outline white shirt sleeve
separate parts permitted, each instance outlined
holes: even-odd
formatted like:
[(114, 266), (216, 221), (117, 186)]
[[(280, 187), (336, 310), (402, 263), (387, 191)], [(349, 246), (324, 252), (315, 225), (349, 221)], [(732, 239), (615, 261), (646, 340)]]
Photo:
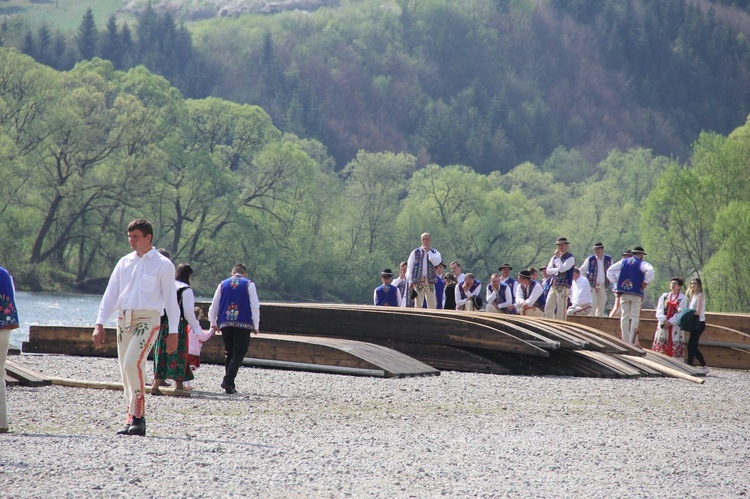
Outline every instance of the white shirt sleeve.
[(435, 248), (431, 248), (430, 252), (428, 254), (428, 258), (430, 262), (433, 266), (437, 266), (442, 260), (441, 255)]
[(412, 274), (413, 268), (415, 264), (415, 251), (417, 250), (413, 250), (410, 254), (407, 263), (406, 279), (407, 283), (407, 289), (409, 284), (411, 284), (412, 280)]
[(616, 284), (618, 280), (621, 269), (622, 268), (623, 260), (621, 260), (611, 265), (607, 272), (607, 278), (611, 283)]
[(122, 258), (116, 265), (112, 272), (106, 289), (100, 303), (96, 324), (104, 325), (109, 319), (115, 310), (120, 291), (120, 285), (123, 262)]
[(660, 296), (658, 301), (655, 315), (659, 323), (662, 324), (667, 320), (665, 307), (666, 297), (668, 296), (668, 292)]
[(257, 333), (259, 331), (260, 315), (260, 305), (257, 293), (256, 286), (254, 282), (250, 281), (248, 284), (248, 292), (250, 305), (251, 309), (254, 328)]
[(201, 339), (199, 332), (203, 332), (201, 325), (195, 315), (195, 298), (193, 290), (190, 288), (186, 288), (182, 295), (182, 311), (185, 318), (194, 333)]
[(655, 274), (653, 266), (649, 262), (642, 261), (640, 268), (645, 273), (644, 280), (645, 283), (649, 283), (654, 280)]
[(221, 282), (217, 287), (217, 288), (213, 297), (212, 302), (209, 308), (209, 312), (208, 314), (211, 327), (218, 327), (218, 312), (221, 296)]

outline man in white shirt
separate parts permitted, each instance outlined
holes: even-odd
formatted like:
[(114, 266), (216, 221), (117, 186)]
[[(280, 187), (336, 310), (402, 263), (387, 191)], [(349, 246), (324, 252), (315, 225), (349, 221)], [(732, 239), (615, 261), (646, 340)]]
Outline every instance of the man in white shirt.
[(404, 261), (400, 263), (400, 272), (398, 277), (392, 281), (392, 285), (397, 287), (399, 291), (400, 298), (400, 302), (399, 307), (406, 308), (408, 304), (409, 300), (408, 296), (410, 293), (407, 276), (408, 262)]
[(474, 274), (466, 272), (464, 281), (456, 285), (455, 292), (456, 310), (472, 311), (477, 310), (475, 297), (479, 296), (482, 290), (480, 281), (476, 280)]
[(492, 313), (501, 313), (512, 314), (516, 312), (513, 303), (511, 288), (502, 282), (502, 276), (496, 273), (491, 275), (490, 282), (486, 288), (486, 311)]
[(580, 267), (580, 272), (589, 282), (593, 301), (590, 311), (590, 315), (602, 317), (606, 316), (607, 292), (607, 282), (606, 273), (613, 262), (611, 256), (604, 253), (604, 245), (600, 242), (596, 242), (593, 247), (594, 253), (584, 260)]
[(456, 261), (450, 262), (450, 269), (455, 278), (457, 283), (462, 283), (465, 279), (465, 275), (462, 271), (462, 267), (460, 263)]
[(607, 274), (609, 280), (616, 283), (616, 292), (620, 300), (620, 306), (622, 310), (620, 319), (622, 340), (635, 345), (639, 344), (638, 330), (641, 306), (644, 298), (644, 291), (646, 287), (654, 278), (655, 273), (652, 265), (642, 259), (647, 254), (642, 247), (637, 246), (632, 249), (633, 256), (619, 261), (612, 265)]
[(587, 278), (582, 275), (580, 269), (574, 267), (574, 278), (571, 291), (571, 306), (567, 311), (567, 315), (589, 315), (592, 308), (592, 296), (590, 284)]
[(407, 262), (408, 271), (407, 278), (410, 284), (410, 290), (416, 290), (416, 296), (414, 302), (416, 307), (420, 307), (425, 299), (428, 309), (437, 309), (437, 303), (436, 290), (437, 276), (436, 267), (441, 263), (442, 259), (440, 254), (436, 249), (431, 247), (431, 238), (430, 234), (425, 232), (421, 236), (422, 245), (411, 252)]
[(145, 368), (147, 356), (158, 333), (162, 311), (166, 310), (169, 323), (169, 334), (167, 340), (167, 352), (172, 353), (176, 350), (178, 342), (177, 330), (180, 314), (175, 285), (175, 268), (171, 261), (159, 254), (153, 246), (153, 228), (150, 222), (144, 219), (136, 219), (128, 225), (128, 239), (133, 252), (121, 258), (113, 270), (106, 290), (102, 298), (96, 323), (92, 337), (95, 347), (101, 346), (105, 338), (104, 325), (115, 310), (118, 310), (117, 336), (118, 359), (128, 411), (125, 427), (116, 433), (143, 436), (146, 430), (145, 413)]
[(519, 272), (517, 277), (518, 283), (516, 289), (516, 297), (515, 301), (516, 307), (520, 315), (535, 317), (543, 317), (543, 285), (534, 279), (535, 270), (530, 269), (526, 269)]
[(546, 268), (546, 272), (551, 278), (551, 286), (547, 296), (545, 307), (545, 317), (561, 320), (566, 320), (567, 316), (567, 312), (568, 298), (573, 279), (573, 268), (575, 265), (575, 257), (568, 251), (569, 241), (564, 237), (559, 237), (555, 243), (557, 248)]

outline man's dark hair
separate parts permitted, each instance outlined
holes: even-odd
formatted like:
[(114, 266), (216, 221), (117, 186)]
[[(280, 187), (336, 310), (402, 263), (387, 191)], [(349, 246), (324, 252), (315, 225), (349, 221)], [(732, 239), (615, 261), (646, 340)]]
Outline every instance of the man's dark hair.
[(243, 275), (247, 274), (247, 269), (245, 265), (240, 263), (238, 263), (233, 266), (232, 270), (232, 274), (243, 274)]
[(129, 233), (135, 230), (140, 230), (144, 237), (150, 235), (151, 235), (153, 239), (153, 227), (151, 223), (147, 220), (143, 218), (139, 218), (130, 222), (127, 229), (128, 233)]
[(158, 253), (168, 259), (171, 259), (171, 255), (170, 254), (167, 250), (163, 248), (156, 249)]

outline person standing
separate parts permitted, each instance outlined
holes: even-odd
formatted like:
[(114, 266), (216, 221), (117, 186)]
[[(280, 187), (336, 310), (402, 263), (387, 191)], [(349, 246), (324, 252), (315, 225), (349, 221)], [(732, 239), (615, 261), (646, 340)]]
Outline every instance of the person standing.
[(465, 275), (462, 270), (462, 265), (458, 261), (454, 261), (449, 264), (450, 271), (455, 278), (455, 283), (460, 283), (464, 281)]
[(687, 364), (691, 366), (696, 358), (700, 364), (700, 368), (703, 373), (708, 374), (710, 370), (702, 354), (698, 348), (700, 338), (706, 327), (706, 317), (705, 319), (706, 305), (705, 296), (702, 289), (702, 280), (698, 277), (691, 279), (688, 295), (690, 299), (689, 308), (693, 309), (699, 318), (699, 329), (694, 332), (690, 332), (687, 348)]
[(173, 379), (176, 383), (176, 389), (185, 389), (184, 383), (193, 379), (193, 372), (188, 368), (189, 346), (189, 337), (188, 326), (200, 336), (204, 334), (199, 322), (195, 316), (194, 310), (195, 306), (195, 297), (190, 285), (190, 278), (193, 273), (192, 267), (186, 263), (182, 263), (177, 266), (175, 273), (175, 284), (178, 303), (180, 310), (180, 319), (178, 327), (178, 346), (174, 353), (166, 353), (166, 341), (168, 334), (168, 325), (163, 320), (154, 348), (154, 381), (151, 388), (151, 395), (163, 395), (159, 389), (165, 379)]
[(225, 375), (222, 381), (221, 386), (227, 394), (236, 394), (235, 380), (238, 372), (248, 351), (251, 333), (257, 335), (259, 331), (260, 313), (260, 306), (255, 283), (247, 277), (247, 270), (244, 264), (235, 264), (232, 270), (232, 276), (221, 282), (216, 290), (209, 308), (209, 319), (211, 328), (214, 332), (221, 331), (225, 347)]
[(392, 284), (393, 274), (390, 268), (385, 268), (380, 274), (382, 285), (376, 288), (374, 292), (374, 306), (384, 306), (399, 307), (401, 303), (400, 289)]
[(549, 262), (546, 268), (546, 273), (552, 277), (550, 289), (546, 300), (545, 311), (545, 317), (561, 320), (567, 320), (568, 297), (573, 280), (573, 269), (575, 265), (575, 257), (568, 251), (569, 243), (565, 237), (561, 237), (556, 240), (556, 250)]
[(178, 341), (177, 330), (179, 322), (179, 309), (174, 281), (175, 269), (171, 261), (159, 254), (153, 246), (153, 226), (148, 220), (141, 218), (132, 221), (128, 226), (128, 239), (133, 252), (121, 258), (113, 270), (101, 301), (92, 339), (96, 348), (100, 347), (105, 339), (104, 325), (114, 311), (118, 310), (117, 333), (118, 361), (122, 378), (124, 393), (128, 408), (125, 427), (116, 433), (143, 436), (146, 432), (144, 387), (146, 359), (159, 329), (162, 310), (166, 310), (169, 323), (169, 331), (166, 343), (166, 351), (171, 354), (177, 349)]
[(409, 290), (408, 284), (407, 273), (407, 261), (400, 262), (400, 273), (398, 277), (392, 281), (392, 284), (398, 288), (400, 295), (400, 302), (399, 306), (406, 309), (408, 302), (408, 295), (407, 291)]
[(640, 312), (644, 296), (644, 289), (654, 278), (654, 270), (652, 265), (642, 259), (647, 254), (642, 247), (637, 246), (632, 249), (633, 256), (619, 261), (611, 266), (607, 274), (609, 280), (617, 283), (617, 292), (621, 311), (621, 336), (623, 341), (638, 346), (638, 331)]
[(670, 282), (670, 292), (662, 294), (659, 299), (655, 315), (658, 321), (658, 325), (654, 337), (652, 345), (652, 350), (674, 358), (683, 361), (684, 357), (685, 349), (684, 333), (677, 324), (677, 320), (679, 316), (678, 312), (687, 306), (687, 298), (681, 291), (684, 282), (682, 278), (678, 277), (673, 277)]
[(437, 306), (436, 290), (435, 285), (437, 281), (437, 273), (436, 268), (442, 261), (441, 255), (436, 249), (431, 247), (431, 238), (430, 234), (425, 232), (421, 236), (422, 245), (411, 252), (407, 264), (408, 270), (407, 277), (410, 284), (410, 289), (416, 290), (415, 304), (421, 304), (425, 298), (427, 302), (427, 308), (436, 310)]
[(501, 275), (496, 273), (491, 275), (490, 282), (486, 288), (486, 311), (492, 313), (498, 313), (511, 314), (515, 313), (515, 308), (513, 304), (513, 300), (511, 294), (511, 288), (502, 282)]
[(612, 257), (604, 253), (605, 248), (602, 242), (596, 242), (593, 247), (594, 254), (585, 259), (580, 268), (581, 274), (586, 277), (589, 282), (593, 301), (590, 315), (595, 316), (604, 317), (606, 313), (607, 295), (607, 281), (606, 274), (609, 268), (612, 264)]
[[(517, 290), (518, 283), (515, 278), (510, 277), (510, 273), (513, 268), (508, 263), (504, 263), (498, 269), (500, 273), (501, 283), (507, 286), (510, 290), (512, 300), (515, 305), (515, 298)], [(515, 308), (512, 312), (515, 313)]]
[(544, 306), (543, 295), (543, 285), (534, 279), (535, 269), (526, 269), (519, 272), (517, 276), (518, 284), (516, 292), (516, 296), (515, 305), (520, 315), (534, 317), (543, 317), (543, 310)]
[(571, 290), (571, 307), (568, 308), (567, 315), (582, 315), (589, 316), (592, 308), (592, 293), (588, 279), (582, 275), (580, 269), (574, 267), (574, 278)]
[(5, 375), (6, 375), (5, 367), (11, 331), (19, 327), (19, 320), (15, 302), (15, 291), (13, 279), (9, 272), (4, 268), (0, 266), (0, 433), (7, 433), (9, 429), (7, 414), (7, 401)]
[[(615, 294), (615, 302), (612, 309), (609, 314), (610, 318), (621, 316), (620, 299), (619, 293), (617, 293), (617, 282), (609, 281), (612, 282), (613, 293)], [(634, 255), (630, 249), (626, 249), (622, 254), (621, 260), (632, 257)], [(609, 280), (609, 275), (606, 279)]]

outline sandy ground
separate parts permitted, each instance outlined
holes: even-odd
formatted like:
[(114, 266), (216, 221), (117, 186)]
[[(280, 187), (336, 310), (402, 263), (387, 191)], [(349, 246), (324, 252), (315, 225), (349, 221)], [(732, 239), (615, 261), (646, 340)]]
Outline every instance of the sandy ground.
[[(147, 397), (147, 437), (115, 436), (124, 421), (123, 392), (58, 386), (8, 388), (10, 434), (0, 434), (0, 497), (437, 497), (747, 497), (750, 492), (750, 372), (714, 369), (703, 386), (675, 379), (612, 380), (588, 378), (506, 376), (445, 372), (437, 377), (382, 379), (243, 368), (237, 380), (238, 395), (227, 395), (218, 387), (224, 368), (207, 364), (198, 369), (192, 398)], [(10, 358), (47, 375), (101, 381), (120, 381), (115, 359), (26, 355)]]

